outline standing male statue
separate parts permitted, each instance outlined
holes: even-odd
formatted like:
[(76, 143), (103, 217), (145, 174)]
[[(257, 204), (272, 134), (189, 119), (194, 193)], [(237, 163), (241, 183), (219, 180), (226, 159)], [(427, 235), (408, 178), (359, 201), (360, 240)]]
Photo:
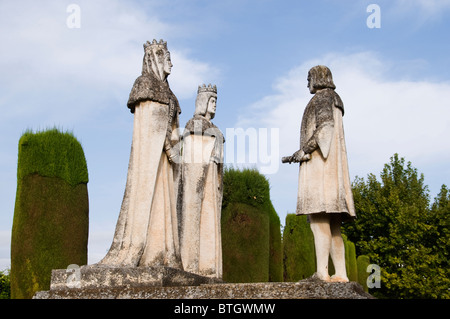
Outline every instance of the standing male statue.
[(177, 180), (176, 167), (179, 157), (178, 144), (180, 139), (178, 133), (178, 116), (181, 111), (177, 99), (170, 89), (167, 77), (171, 72), (172, 64), (166, 42), (153, 40), (144, 44), (144, 55), (142, 73), (136, 80), (131, 91), (127, 105), (134, 114), (134, 122), (132, 144), (125, 192), (111, 248), (99, 265), (126, 267), (147, 266), (165, 266), (182, 269), (181, 258), (179, 248), (178, 225), (176, 208)]
[[(308, 74), (308, 87), (311, 94), (315, 94), (306, 107), (302, 119), (300, 135), (300, 149), (291, 156), (283, 157), (282, 162), (287, 163), (295, 162), (300, 164), (298, 197), (296, 215), (307, 214), (314, 237), (316, 254), (317, 268), (316, 274), (319, 279), (327, 281), (348, 282), (345, 265), (345, 249), (340, 230), (342, 221), (351, 220), (356, 217), (350, 181), (343, 127), (343, 121), (344, 109), (342, 100), (336, 92), (331, 72), (326, 66), (319, 65), (312, 68)], [(330, 279), (328, 271), (328, 262), (330, 254), (334, 265), (336, 272)]]
[(216, 112), (217, 92), (216, 86), (199, 86), (194, 116), (187, 122), (183, 136), (183, 144), (182, 167), (179, 206), (181, 218), (180, 245), (182, 259), (184, 270), (206, 276), (218, 278), (222, 278), (221, 212), (222, 200), (223, 156), (223, 145), (224, 141), (223, 134), (211, 121), (214, 117)]

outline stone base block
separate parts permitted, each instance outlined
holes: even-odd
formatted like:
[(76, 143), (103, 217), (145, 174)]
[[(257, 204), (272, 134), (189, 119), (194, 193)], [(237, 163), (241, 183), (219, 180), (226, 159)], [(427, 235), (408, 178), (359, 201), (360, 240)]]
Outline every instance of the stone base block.
[[(37, 292), (33, 299), (370, 299), (374, 297), (364, 291), (362, 286), (355, 282), (343, 283), (333, 283), (325, 282), (315, 279), (308, 279), (297, 282), (251, 283), (217, 283), (217, 279), (200, 276), (169, 268), (164, 268), (150, 274), (143, 275), (144, 270), (138, 268), (128, 269), (108, 269), (104, 273), (85, 269), (81, 271), (88, 280), (84, 282), (81, 288), (70, 288), (62, 284), (67, 276), (59, 270), (54, 272), (53, 278), (59, 282), (52, 283), (52, 288), (48, 291)], [(94, 277), (95, 272), (100, 276), (96, 281)]]
[(133, 267), (115, 268), (95, 266), (83, 266), (66, 269), (58, 269), (52, 271), (50, 290), (81, 289), (96, 289), (101, 288), (108, 289), (121, 288), (144, 287), (197, 286), (201, 284), (209, 284), (223, 282), (219, 279), (202, 276), (174, 268), (166, 267)]

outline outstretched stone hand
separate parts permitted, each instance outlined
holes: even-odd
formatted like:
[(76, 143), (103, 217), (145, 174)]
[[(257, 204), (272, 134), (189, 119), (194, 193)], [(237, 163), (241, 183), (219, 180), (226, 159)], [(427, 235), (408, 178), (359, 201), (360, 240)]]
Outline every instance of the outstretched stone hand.
[(287, 163), (291, 164), (292, 162), (297, 163), (302, 163), (302, 162), (310, 160), (310, 154), (305, 154), (303, 150), (300, 150), (296, 152), (291, 156), (282, 157), (282, 163)]

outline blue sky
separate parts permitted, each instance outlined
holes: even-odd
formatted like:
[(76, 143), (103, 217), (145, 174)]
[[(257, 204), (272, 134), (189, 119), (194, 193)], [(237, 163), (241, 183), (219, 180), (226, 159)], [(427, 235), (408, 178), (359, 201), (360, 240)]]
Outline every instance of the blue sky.
[[(285, 214), (295, 211), (298, 169), (296, 165), (280, 165), (279, 158), (297, 151), (300, 122), (304, 108), (311, 97), (306, 87), (307, 71), (314, 65), (325, 64), (332, 70), (336, 86), (345, 106), (344, 122), (351, 175), (363, 177), (370, 173), (378, 174), (396, 151), (423, 173), (433, 199), (442, 185), (450, 183), (450, 144), (447, 140), (450, 133), (450, 42), (447, 35), (450, 30), (450, 0), (292, 1), (251, 0), (191, 1), (7, 1), (0, 3), (0, 270), (10, 266), (10, 239), (15, 200), (18, 139), (27, 128), (35, 130), (56, 126), (73, 132), (83, 145), (89, 168), (90, 224), (89, 263), (94, 263), (104, 256), (111, 242), (124, 190), (131, 140), (133, 117), (125, 106), (135, 77), (140, 75), (144, 42), (154, 38), (167, 40), (174, 66), (169, 81), (183, 108), (179, 125), (183, 126), (193, 114), (197, 85), (210, 82), (218, 86), (218, 102), (215, 123), (225, 133), (237, 132), (238, 128), (256, 135), (256, 142), (240, 147), (236, 141), (235, 158), (230, 151), (235, 137), (229, 134), (225, 146), (227, 163), (241, 166), (258, 167), (270, 180), (272, 201), (284, 225)], [(380, 7), (381, 28), (368, 28), (366, 21), (370, 14), (365, 10), (372, 2)], [(80, 28), (69, 28), (67, 7), (73, 3), (80, 7)]]

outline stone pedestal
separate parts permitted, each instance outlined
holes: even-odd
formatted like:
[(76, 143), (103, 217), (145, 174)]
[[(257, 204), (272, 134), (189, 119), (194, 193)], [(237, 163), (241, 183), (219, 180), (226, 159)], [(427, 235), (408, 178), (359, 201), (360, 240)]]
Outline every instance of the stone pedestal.
[(224, 283), (217, 279), (206, 277), (167, 267), (110, 268), (96, 268), (87, 266), (79, 268), (80, 280), (71, 280), (76, 273), (65, 270), (53, 270), (52, 275), (52, 281), (50, 290), (36, 293), (33, 299), (372, 299), (371, 295), (364, 292), (362, 286), (355, 282), (343, 283), (330, 283), (311, 278), (297, 282), (251, 283)]
[(83, 266), (74, 268), (52, 270), (50, 290), (83, 289), (97, 289), (101, 288), (112, 289), (119, 288), (117, 289), (136, 287), (156, 287), (187, 286), (197, 286), (201, 284), (210, 284), (223, 282), (219, 279), (202, 276), (177, 269), (168, 267), (125, 267), (121, 268), (96, 266)]

